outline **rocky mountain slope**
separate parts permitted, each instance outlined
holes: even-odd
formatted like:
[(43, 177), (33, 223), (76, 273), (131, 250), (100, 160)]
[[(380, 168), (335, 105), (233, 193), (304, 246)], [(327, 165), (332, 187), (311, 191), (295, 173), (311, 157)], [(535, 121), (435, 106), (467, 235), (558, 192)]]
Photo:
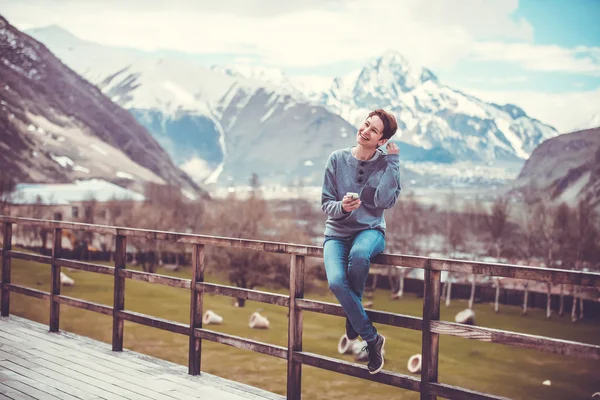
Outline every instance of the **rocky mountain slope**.
[(0, 74), (2, 85), (0, 89), (0, 166), (21, 182), (71, 182), (77, 179), (101, 179), (141, 191), (144, 182), (167, 183), (178, 185), (191, 197), (206, 193), (173, 163), (169, 156), (144, 128), (129, 113), (110, 100), (98, 89), (66, 66), (42, 44), (9, 24), (4, 18), (0, 17)]
[(592, 201), (600, 207), (600, 127), (561, 135), (546, 141), (536, 148), (531, 157), (525, 164), (518, 178), (513, 185), (516, 191), (523, 192), (529, 189), (536, 195), (547, 195), (557, 203), (564, 202), (571, 205), (576, 204), (578, 200), (588, 195), (592, 197)]

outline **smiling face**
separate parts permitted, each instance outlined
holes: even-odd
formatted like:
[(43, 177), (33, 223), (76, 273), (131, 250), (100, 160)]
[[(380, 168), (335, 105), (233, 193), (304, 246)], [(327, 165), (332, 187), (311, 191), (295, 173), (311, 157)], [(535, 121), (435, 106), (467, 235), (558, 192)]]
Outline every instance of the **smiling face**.
[(357, 132), (357, 143), (365, 148), (374, 149), (385, 144), (387, 141), (387, 139), (382, 139), (384, 125), (381, 119), (376, 115), (367, 118), (359, 128)]

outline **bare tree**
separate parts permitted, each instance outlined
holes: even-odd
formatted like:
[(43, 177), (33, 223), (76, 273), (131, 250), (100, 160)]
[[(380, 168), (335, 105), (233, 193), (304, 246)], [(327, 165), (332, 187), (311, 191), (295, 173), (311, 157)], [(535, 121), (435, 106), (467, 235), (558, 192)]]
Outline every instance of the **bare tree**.
[[(501, 256), (503, 245), (503, 238), (506, 228), (510, 210), (509, 207), (509, 199), (505, 197), (499, 197), (494, 202), (491, 210), (489, 214), (487, 214), (485, 220), (487, 228), (491, 236), (494, 249), (494, 255), (498, 260)], [(499, 300), (500, 282), (498, 278), (495, 278), (495, 287), (496, 291), (495, 298), (495, 307), (494, 307), (496, 314), (499, 310), (498, 301)]]
[[(303, 232), (297, 228), (296, 222), (279, 218), (275, 220), (269, 208), (268, 202), (261, 197), (260, 192), (256, 191), (250, 196), (244, 199), (238, 199), (231, 195), (224, 203), (212, 205), (214, 210), (209, 222), (211, 231), (221, 236), (236, 238), (281, 241), (306, 242)], [(221, 248), (216, 251), (211, 251), (210, 258), (220, 271), (226, 271), (228, 278), (232, 284), (238, 287), (252, 289), (258, 286), (283, 286), (289, 284), (289, 258), (274, 254), (247, 249)], [(245, 299), (238, 299), (238, 305), (242, 308), (245, 304)]]
[(10, 213), (10, 206), (12, 202), (12, 196), (16, 188), (16, 183), (12, 176), (4, 171), (0, 171), (0, 214), (9, 215)]
[[(592, 260), (596, 257), (598, 252), (597, 239), (599, 235), (596, 226), (598, 219), (591, 194), (579, 200), (575, 212), (575, 218), (573, 219), (575, 226), (574, 232), (575, 246), (575, 269), (580, 271), (585, 260)], [(574, 285), (573, 290), (572, 320), (574, 323), (577, 319), (575, 312), (578, 288)], [(583, 299), (580, 297), (580, 316), (583, 317)]]

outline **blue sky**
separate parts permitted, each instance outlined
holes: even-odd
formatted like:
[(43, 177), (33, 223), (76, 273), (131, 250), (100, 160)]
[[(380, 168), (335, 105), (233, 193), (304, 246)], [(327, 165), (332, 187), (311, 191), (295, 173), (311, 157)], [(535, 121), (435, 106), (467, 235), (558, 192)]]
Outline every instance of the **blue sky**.
[(531, 115), (566, 132), (583, 126), (600, 112), (600, 17), (600, 0), (372, 0), (305, 0), (297, 2), (283, 2), (279, 0), (174, 0), (167, 2), (156, 0), (130, 0), (126, 2), (115, 0), (0, 0), (2, 15), (20, 29), (57, 24), (82, 39), (113, 46), (125, 46), (175, 57), (192, 58), (204, 64), (243, 64), (279, 68), (291, 76), (317, 88), (325, 87), (335, 77), (358, 69), (388, 49), (402, 53), (412, 62), (431, 69), (443, 83), (489, 101), (518, 104)]
[[(505, 62), (501, 60), (487, 61), (462, 60), (451, 68), (438, 71), (439, 77), (468, 86), (474, 83), (482, 90), (505, 90), (524, 89), (558, 93), (569, 91), (583, 91), (600, 88), (600, 58), (596, 58), (598, 69), (595, 74), (586, 74), (564, 71), (545, 72), (528, 70), (513, 62)], [(542, 46), (559, 46), (566, 49), (573, 49), (579, 46), (600, 47), (600, 0), (521, 0), (518, 8), (513, 14), (515, 18), (524, 18), (534, 28), (531, 44)]]

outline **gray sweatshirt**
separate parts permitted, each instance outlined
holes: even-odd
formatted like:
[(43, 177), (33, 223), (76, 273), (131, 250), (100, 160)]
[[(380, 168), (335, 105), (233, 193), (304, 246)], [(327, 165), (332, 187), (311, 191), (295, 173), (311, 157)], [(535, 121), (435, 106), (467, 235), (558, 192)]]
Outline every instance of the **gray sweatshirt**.
[[(358, 160), (352, 155), (351, 148), (334, 151), (327, 161), (322, 192), (322, 209), (328, 216), (326, 223), (325, 236), (349, 237), (363, 230), (370, 229), (379, 229), (384, 235), (386, 226), (383, 214), (385, 209), (391, 208), (396, 202), (401, 190), (398, 154), (388, 155), (378, 149), (372, 159), (365, 161)], [(347, 192), (354, 192), (359, 193), (361, 204), (359, 208), (348, 213), (344, 212), (342, 208), (342, 200)]]

